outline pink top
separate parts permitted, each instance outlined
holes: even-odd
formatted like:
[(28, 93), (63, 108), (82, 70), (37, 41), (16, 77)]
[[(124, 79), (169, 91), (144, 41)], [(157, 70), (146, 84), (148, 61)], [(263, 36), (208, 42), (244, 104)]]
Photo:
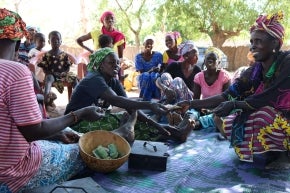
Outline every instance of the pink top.
[(4, 182), (12, 192), (16, 192), (29, 181), (29, 180), (37, 171), (41, 162), (41, 150), (34, 142), (28, 143), (16, 126), (22, 126), (40, 123), (42, 119), (34, 91), (31, 73), (25, 65), (7, 60), (0, 59), (0, 139), (0, 182)]
[(223, 90), (223, 85), (227, 83), (227, 82), (231, 80), (230, 76), (228, 72), (222, 69), (221, 69), (217, 79), (213, 84), (209, 86), (206, 82), (204, 76), (204, 71), (200, 72), (199, 73), (195, 75), (194, 80), (195, 83), (201, 86), (201, 99), (207, 98), (214, 95), (221, 94)]

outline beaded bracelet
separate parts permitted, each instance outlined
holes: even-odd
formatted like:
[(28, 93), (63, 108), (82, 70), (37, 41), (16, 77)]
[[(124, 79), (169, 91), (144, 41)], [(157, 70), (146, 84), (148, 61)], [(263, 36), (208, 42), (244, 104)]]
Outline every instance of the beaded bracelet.
[(78, 118), (76, 114), (72, 111), (69, 113), (72, 115), (74, 119), (74, 123), (77, 123), (78, 122)]
[(252, 107), (250, 104), (245, 101), (244, 100), (245, 103), (250, 109), (255, 110), (257, 108)]

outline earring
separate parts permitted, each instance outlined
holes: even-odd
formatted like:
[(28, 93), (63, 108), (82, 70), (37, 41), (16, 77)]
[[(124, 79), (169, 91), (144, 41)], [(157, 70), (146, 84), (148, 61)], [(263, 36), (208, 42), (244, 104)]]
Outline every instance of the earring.
[(274, 48), (272, 52), (275, 53), (276, 51)]

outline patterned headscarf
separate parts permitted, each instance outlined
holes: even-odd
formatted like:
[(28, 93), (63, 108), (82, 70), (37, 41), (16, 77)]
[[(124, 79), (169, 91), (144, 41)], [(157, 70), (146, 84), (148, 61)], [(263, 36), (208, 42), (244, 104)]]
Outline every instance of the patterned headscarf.
[(254, 31), (259, 30), (263, 30), (273, 37), (278, 39), (280, 43), (280, 47), (282, 46), (285, 33), (284, 28), (280, 22), (283, 18), (283, 16), (284, 16), (282, 11), (279, 11), (279, 12), (272, 15), (260, 15), (256, 20), (256, 21), (252, 27), (250, 29), (251, 34)]
[(182, 38), (179, 32), (175, 31), (173, 32), (168, 32), (165, 37), (168, 36), (170, 36), (174, 41), (175, 39), (176, 43), (177, 46), (181, 44), (182, 40)]
[(186, 41), (181, 44), (180, 44), (178, 48), (179, 48), (179, 52), (181, 56), (185, 56), (183, 55), (185, 54), (191, 51), (191, 50), (195, 50), (197, 54), (198, 55), (199, 55), (198, 48), (197, 48), (192, 40), (188, 40)]
[(114, 13), (111, 11), (106, 11), (101, 15), (100, 20), (103, 25), (104, 23), (105, 18), (109, 15), (113, 15), (111, 16), (115, 17)]
[(153, 42), (155, 41), (155, 37), (151, 35), (149, 35), (145, 37), (143, 43), (144, 43), (148, 40), (150, 39), (154, 41)]
[(17, 41), (17, 40), (21, 40), (23, 36), (24, 36), (28, 37), (29, 35), (26, 29), (26, 25), (25, 23), (19, 15), (19, 14), (16, 13), (8, 10), (4, 8), (0, 8), (0, 39), (9, 39)]
[(223, 51), (216, 47), (210, 46), (212, 47), (207, 48), (206, 52), (205, 50), (205, 55), (206, 57), (209, 53), (213, 53), (216, 54), (217, 58), (218, 56), (217, 60), (220, 61), (223, 56), (224, 55), (225, 55)]
[(105, 58), (105, 57), (111, 53), (114, 53), (114, 50), (112, 48), (107, 47), (99, 49), (88, 57), (90, 61), (87, 66), (89, 72), (90, 71), (97, 71), (99, 67), (99, 66), (101, 63)]

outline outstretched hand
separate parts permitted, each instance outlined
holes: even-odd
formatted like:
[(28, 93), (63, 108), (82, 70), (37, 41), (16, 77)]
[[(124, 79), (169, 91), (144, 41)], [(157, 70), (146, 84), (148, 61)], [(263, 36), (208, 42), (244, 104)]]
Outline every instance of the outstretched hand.
[(183, 100), (185, 101), (181, 101), (175, 104), (178, 106), (179, 106), (183, 108), (189, 108), (190, 106), (190, 101), (188, 100)]
[(79, 110), (81, 111), (80, 115), (80, 119), (87, 121), (96, 121), (104, 117), (105, 117), (105, 111), (103, 111), (100, 107), (92, 106), (87, 106), (89, 107), (85, 107)]
[(217, 116), (222, 117), (229, 115), (233, 109), (233, 103), (230, 101), (225, 101), (227, 102), (222, 102), (222, 103), (212, 110), (212, 112), (216, 114)]
[(179, 112), (179, 114), (184, 114), (189, 110), (190, 106), (190, 101), (184, 100), (186, 101), (182, 101), (175, 104), (174, 106), (178, 107), (180, 107), (176, 109), (175, 112)]
[(171, 136), (171, 132), (169, 132), (177, 128), (175, 128), (175, 127), (168, 124), (158, 124), (160, 125), (156, 128), (159, 130), (159, 134), (160, 133), (167, 136)]
[(68, 130), (62, 130), (64, 131), (60, 131), (51, 137), (47, 139), (60, 141), (66, 144), (68, 144), (77, 143), (79, 139), (79, 135), (72, 131)]
[(153, 102), (155, 103), (150, 103), (150, 109), (155, 113), (159, 115), (161, 114), (165, 114), (168, 113), (169, 109), (165, 106), (159, 103), (157, 103)]

